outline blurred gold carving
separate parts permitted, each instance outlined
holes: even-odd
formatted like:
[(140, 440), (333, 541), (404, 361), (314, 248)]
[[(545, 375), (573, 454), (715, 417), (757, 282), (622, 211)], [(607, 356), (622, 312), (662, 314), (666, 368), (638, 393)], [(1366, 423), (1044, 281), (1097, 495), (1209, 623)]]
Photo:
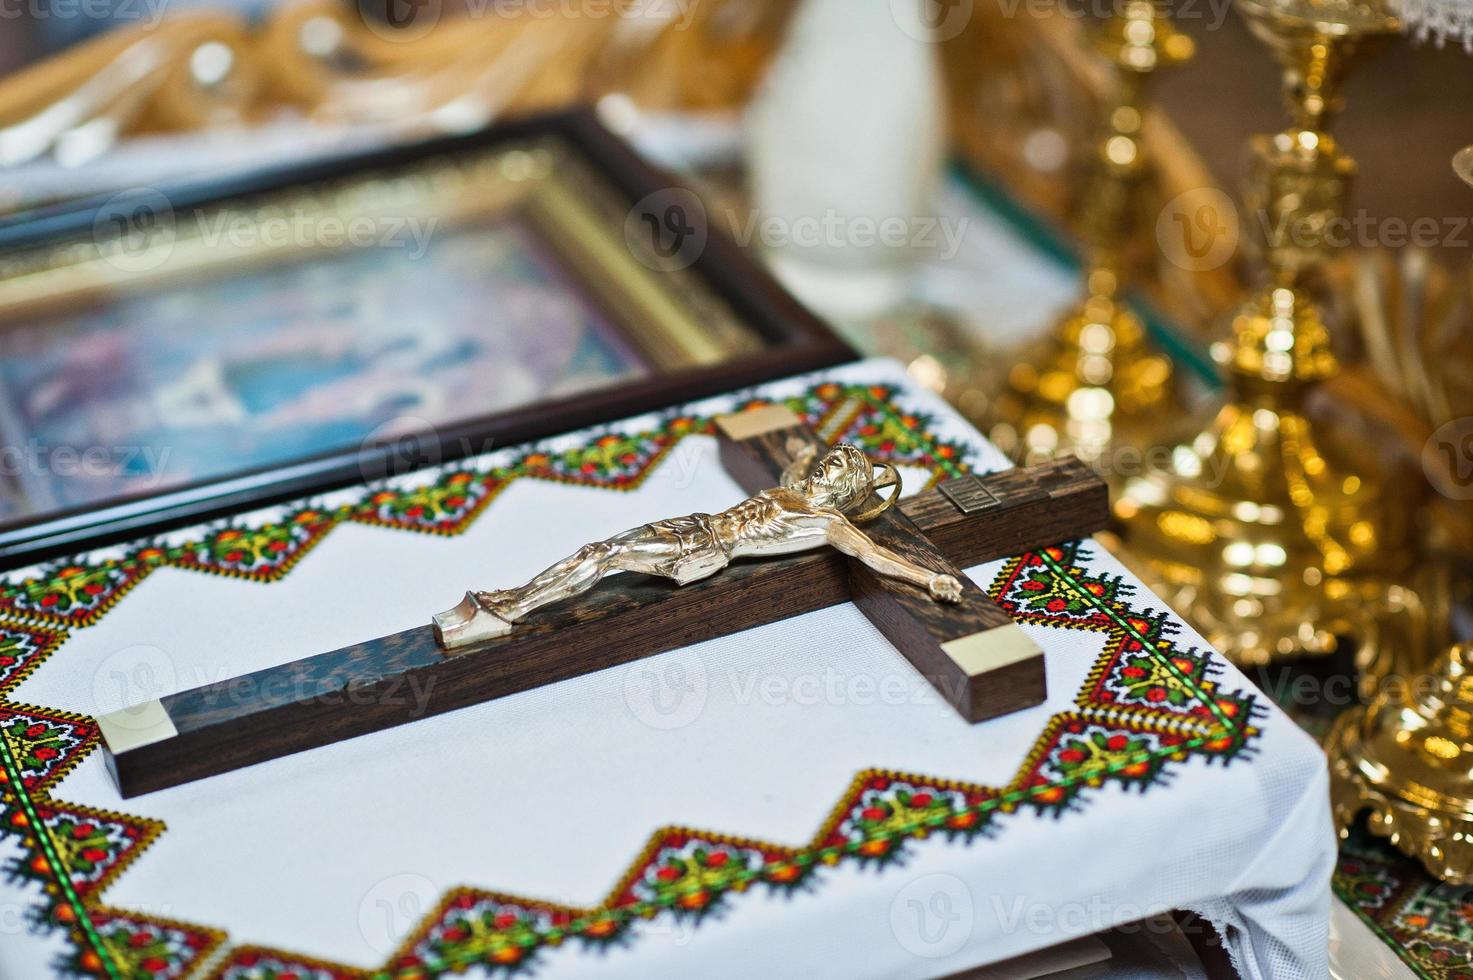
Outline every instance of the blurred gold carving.
[[(1359, 422), (1358, 435), (1368, 443), (1394, 444), (1407, 458), (1419, 461), (1426, 479), (1440, 492), (1427, 496), (1428, 544), (1434, 552), (1473, 556), (1473, 507), (1468, 506), (1470, 487), (1468, 466), (1473, 465), (1473, 444), (1463, 440), (1473, 429), (1473, 411), (1473, 376), (1466, 367), (1473, 362), (1473, 269), (1466, 260), (1449, 261), (1426, 248), (1364, 249), (1344, 256), (1329, 269), (1335, 321), (1355, 327), (1343, 335), (1346, 358), (1354, 358), (1358, 370), (1347, 370), (1333, 381), (1336, 420), (1343, 427)], [(1354, 406), (1361, 418), (1349, 418), (1342, 406)]]
[[(1093, 164), (1101, 124), (1118, 92), (1119, 78), (1108, 59), (1099, 58), (1088, 34), (1087, 22), (1066, 10), (1031, 9), (1028, 16), (1008, 16), (1006, 6), (976, 4), (966, 29), (941, 46), (955, 152), (976, 170), (999, 177), (1013, 195), (1033, 211), (1062, 224), (1083, 238), (1082, 213), (1074, 204)], [(1131, 263), (1131, 278), (1167, 316), (1182, 324), (1205, 324), (1233, 306), (1243, 291), (1235, 260), (1205, 268), (1189, 268), (1161, 254), (1148, 227), (1124, 246)], [(1140, 136), (1151, 164), (1134, 191), (1140, 212), (1153, 216), (1184, 192), (1214, 187), (1216, 183), (1197, 153), (1163, 113), (1148, 105), (1141, 113)]]
[(1084, 295), (1041, 343), (1028, 346), (1004, 378), (984, 424), (998, 445), (1021, 459), (1071, 450), (1087, 460), (1096, 460), (1114, 444), (1141, 446), (1178, 407), (1172, 362), (1147, 348), (1143, 323), (1120, 296), (1128, 264), (1125, 251), (1141, 225), (1140, 187), (1151, 169), (1144, 129), (1145, 89), (1154, 72), (1184, 63), (1193, 55), (1193, 44), (1151, 0), (1132, 0), (1095, 35), (1094, 46), (1116, 70), (1114, 93), (1105, 108), (1103, 126), (1093, 142), (1093, 156), (1077, 209), (1077, 223), (1085, 248)]
[(1228, 376), (1228, 396), (1209, 422), (1171, 450), (1169, 467), (1131, 480), (1115, 507), (1126, 545), (1145, 577), (1215, 645), (1240, 663), (1261, 664), (1278, 658), (1329, 653), (1345, 641), (1354, 645), (1357, 663), (1374, 677), (1412, 640), (1424, 612), (1404, 585), (1411, 562), (1411, 516), (1420, 479), (1392, 479), (1369, 445), (1345, 446), (1311, 416), (1311, 398), (1339, 369), (1313, 289), (1331, 249), (1325, 234), (1328, 219), (1341, 215), (1354, 166), (1327, 130), (1343, 72), (1356, 53), (1397, 28), (1396, 19), (1376, 0), (1237, 0), (1240, 11), (1281, 62), (1293, 123), (1282, 132), (1253, 140), (1250, 186), (1245, 196), (1250, 225), (1263, 231), (1260, 248), (1267, 275), (1231, 321), (1231, 340), (1214, 345), (1213, 355)]
[(1339, 718), (1326, 746), (1331, 758), (1331, 788), (1334, 817), (1343, 837), (1362, 811), (1369, 810), (1368, 828), (1423, 863), (1432, 875), (1459, 884), (1473, 881), (1473, 672), (1473, 646), (1462, 644), (1451, 647), (1433, 666), (1433, 674), (1417, 677), (1413, 683), (1388, 688), (1367, 706), (1354, 708)]
[[(1473, 671), (1473, 645), (1457, 644), (1432, 663), (1429, 674), (1408, 673), (1413, 682), (1383, 689), (1370, 704), (1347, 711), (1337, 722), (1326, 745), (1331, 759), (1331, 786), (1334, 817), (1343, 838), (1362, 812), (1369, 810), (1368, 827), (1406, 853), (1419, 859), (1433, 876), (1461, 885), (1473, 881)], [(1456, 425), (1451, 413), (1467, 409), (1467, 391), (1450, 391), (1436, 380), (1435, 372), (1422, 368), (1405, 387), (1423, 397), (1411, 400)], [(1366, 331), (1369, 346), (1390, 349), (1393, 335), (1383, 323), (1374, 322)], [(1473, 185), (1473, 154), (1464, 149), (1453, 159), (1456, 172)], [(1468, 495), (1466, 483), (1442, 483), (1429, 471), (1434, 483)], [(1438, 605), (1450, 605), (1453, 596), (1444, 589)], [(1447, 609), (1437, 609), (1432, 621), (1445, 622)], [(1437, 465), (1434, 453), (1423, 465)], [(1468, 461), (1454, 459), (1454, 467)], [(1449, 473), (1454, 480), (1464, 474)]]
[(294, 0), (272, 10), (259, 26), (229, 11), (178, 12), (153, 25), (120, 28), (0, 80), (0, 167), (49, 156), (76, 163), (100, 155), (125, 138), (141, 134), (246, 126), (287, 115), (330, 124), (387, 126), (414, 132), (457, 132), (476, 128), (503, 114), (554, 108), (616, 92), (636, 94), (645, 105), (732, 107), (744, 101), (778, 41), (794, 0), (693, 0), (693, 4), (594, 5), (582, 14), (548, 17), (534, 5), (468, 7), (459, 14), (436, 3), (413, 5), (398, 26), (361, 14), (362, 5), (331, 0)]

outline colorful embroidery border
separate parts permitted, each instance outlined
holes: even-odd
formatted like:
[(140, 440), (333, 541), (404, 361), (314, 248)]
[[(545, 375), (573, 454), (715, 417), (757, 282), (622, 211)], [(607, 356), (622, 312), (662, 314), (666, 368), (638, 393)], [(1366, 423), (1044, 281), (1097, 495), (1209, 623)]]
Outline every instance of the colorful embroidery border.
[(1333, 878), (1334, 891), (1422, 980), (1473, 980), (1473, 887), (1450, 885), (1431, 878), (1415, 859), (1401, 854), (1384, 841), (1358, 829), (1342, 846)]
[[(569, 942), (597, 945), (628, 940), (632, 923), (664, 914), (698, 919), (753, 886), (782, 891), (815, 886), (820, 869), (846, 861), (884, 864), (895, 860), (912, 841), (938, 834), (963, 841), (992, 833), (1001, 817), (1024, 810), (1058, 817), (1081, 806), (1082, 793), (1113, 781), (1142, 791), (1163, 781), (1168, 766), (1196, 755), (1228, 762), (1243, 755), (1257, 731), (1251, 723), (1261, 708), (1248, 692), (1218, 692), (1210, 652), (1176, 647), (1171, 614), (1131, 602), (1134, 590), (1117, 575), (1088, 573), (1086, 546), (1077, 542), (1012, 559), (991, 586), (992, 595), (1020, 622), (1104, 633), (1108, 641), (1073, 709), (1052, 717), (1012, 781), (997, 788), (880, 770), (860, 772), (808, 845), (793, 847), (681, 828), (658, 830), (605, 901), (593, 909), (573, 909), (470, 888), (451, 892), (379, 971), (371, 972), (253, 945), (228, 949), (209, 974), (220, 980), (392, 977), (408, 980), (435, 977), (478, 963), (508, 969), (524, 968), (540, 951)], [(223, 931), (108, 909), (98, 901), (103, 891), (164, 829), (158, 822), (52, 801), (48, 790), (97, 743), (91, 719), (11, 702), (4, 697), (75, 629), (95, 623), (154, 568), (164, 564), (265, 582), (278, 581), (336, 525), (346, 520), (443, 535), (462, 532), (512, 479), (530, 477), (622, 490), (634, 489), (685, 434), (710, 431), (710, 420), (675, 414), (647, 433), (601, 433), (582, 446), (557, 451), (535, 447), (502, 469), (445, 471), (432, 484), (371, 487), (347, 504), (290, 508), (280, 519), (254, 527), (226, 522), (185, 543), (146, 542), (102, 562), (58, 564), (0, 589), (0, 683), (0, 833), (19, 834), (27, 856), (8, 870), (12, 877), (38, 881), (45, 897), (31, 918), (37, 928), (66, 928), (75, 948), (57, 968), (71, 975), (164, 978), (187, 976), (209, 965), (226, 939)], [(932, 418), (899, 407), (894, 387), (826, 383), (786, 401), (829, 441), (855, 441), (876, 458), (929, 469), (935, 478), (966, 471), (964, 446), (932, 435)]]

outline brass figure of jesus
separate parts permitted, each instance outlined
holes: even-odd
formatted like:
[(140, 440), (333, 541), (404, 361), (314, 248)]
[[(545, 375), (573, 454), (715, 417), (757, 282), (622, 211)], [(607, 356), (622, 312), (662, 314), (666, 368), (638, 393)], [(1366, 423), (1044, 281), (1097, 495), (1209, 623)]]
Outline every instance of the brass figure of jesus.
[[(829, 546), (857, 559), (878, 573), (924, 589), (934, 601), (958, 603), (963, 589), (955, 577), (924, 568), (875, 542), (857, 527), (895, 504), (900, 492), (900, 476), (892, 465), (879, 464), (889, 474), (882, 478), (859, 448), (841, 443), (812, 466), (813, 451), (800, 456), (776, 488), (761, 492), (720, 513), (691, 515), (651, 523), (585, 546), (515, 589), (469, 593), (457, 607), (434, 617), (435, 635), (443, 648), (453, 650), (512, 632), (516, 623), (543, 606), (586, 592), (611, 572), (626, 571), (661, 576), (683, 585), (714, 575), (738, 558), (779, 556)], [(879, 504), (860, 510), (870, 497), (890, 487), (894, 491)]]

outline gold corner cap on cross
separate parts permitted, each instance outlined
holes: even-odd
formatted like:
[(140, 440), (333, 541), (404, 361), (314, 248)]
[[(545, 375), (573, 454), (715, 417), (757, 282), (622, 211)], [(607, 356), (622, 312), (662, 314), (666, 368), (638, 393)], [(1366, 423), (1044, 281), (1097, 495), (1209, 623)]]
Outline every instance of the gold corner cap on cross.
[(731, 440), (742, 441), (771, 432), (791, 428), (803, 424), (799, 416), (785, 405), (775, 404), (754, 408), (736, 413), (720, 416), (715, 421), (716, 426)]
[(176, 727), (162, 702), (157, 699), (97, 717), (96, 722), (104, 745), (114, 756), (175, 737), (178, 733)]
[(996, 627), (943, 643), (941, 649), (969, 676), (980, 676), (1044, 654), (1036, 642), (1017, 624), (1013, 623)]

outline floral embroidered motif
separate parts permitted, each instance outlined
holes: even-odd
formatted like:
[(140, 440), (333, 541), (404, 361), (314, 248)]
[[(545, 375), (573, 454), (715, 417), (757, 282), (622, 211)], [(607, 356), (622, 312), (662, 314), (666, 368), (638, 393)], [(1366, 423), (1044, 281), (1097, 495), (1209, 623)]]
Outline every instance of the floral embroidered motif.
[(0, 610), (22, 620), (75, 627), (85, 626), (93, 623), (146, 575), (150, 568), (145, 562), (131, 560), (109, 561), (98, 564), (55, 564), (37, 577), (18, 583), (0, 585)]
[(22, 626), (0, 623), (0, 694), (12, 689), (60, 644), (65, 635), (51, 631)]
[[(85, 898), (101, 890), (151, 843), (164, 828), (160, 822), (62, 804), (37, 804), (35, 811), (43, 832), (49, 834), (56, 862), (70, 871), (72, 884), (78, 894)], [(8, 868), (12, 880), (34, 880), (43, 884), (53, 876), (52, 859), (31, 840), (29, 857), (16, 860)], [(14, 829), (28, 836), (37, 832), (29, 816), (16, 808), (7, 817)]]
[(351, 514), (353, 520), (385, 527), (450, 535), (457, 534), (464, 530), (494, 498), (505, 482), (495, 475), (462, 471), (444, 474), (434, 483), (421, 487), (400, 491), (386, 489), (375, 492)]
[(286, 519), (257, 528), (225, 527), (212, 532), (197, 544), (170, 549), (168, 559), (172, 565), (262, 581), (275, 581), (285, 575), (295, 564), (335, 523), (333, 517), (316, 509), (309, 508), (290, 515)]
[[(91, 748), (96, 739), (96, 725), (78, 716), (26, 706), (0, 703), (0, 734), (14, 758), (22, 785), (29, 790), (47, 787), (57, 781)], [(8, 776), (0, 777), (0, 786), (8, 781)]]
[(1165, 705), (1176, 708), (1186, 707), (1192, 702), (1194, 690), (1202, 690), (1209, 662), (1205, 655), (1197, 652), (1178, 654), (1164, 664), (1138, 650), (1139, 644), (1130, 640), (1129, 649), (1124, 649), (1110, 682), (1119, 692), (1118, 701), (1154, 705)]
[[(840, 819), (822, 839), (834, 855), (847, 852), (866, 859), (884, 860), (896, 857), (905, 838), (923, 838), (934, 832), (969, 837), (986, 829), (992, 810), (984, 805), (996, 795), (982, 788), (932, 783), (885, 773), (873, 773), (857, 781)], [(829, 853), (820, 856), (829, 860)]]
[(559, 907), (527, 905), (492, 894), (463, 889), (450, 894), (422, 930), (391, 963), (394, 977), (404, 980), (419, 980), (448, 971), (460, 971), (475, 963), (504, 968), (525, 966), (540, 947), (560, 945), (569, 935), (597, 943), (610, 939), (615, 931), (604, 925), (611, 920), (601, 917), (575, 918), (573, 911)]
[(714, 908), (723, 897), (744, 891), (754, 881), (767, 881), (766, 868), (792, 857), (790, 850), (681, 830), (668, 830), (658, 835), (645, 852), (645, 858), (626, 878), (626, 887), (613, 903), (621, 908), (637, 908), (645, 915), (665, 908), (680, 915), (702, 915)]
[(599, 436), (585, 446), (559, 451), (534, 448), (520, 459), (516, 468), (526, 475), (585, 486), (624, 490), (635, 489), (681, 438), (693, 432), (709, 432), (710, 424), (687, 416), (675, 416), (660, 431), (639, 433), (610, 433)]
[[(1165, 612), (1133, 611), (1126, 605), (1133, 591), (1118, 574), (1104, 573), (1089, 574), (1077, 560), (1077, 552), (1070, 546), (1060, 545), (1016, 560), (998, 589), (1007, 612), (1025, 622), (1032, 617), (1043, 617), (1042, 621), (1056, 621), (1062, 617), (1075, 621), (1082, 627), (1108, 629), (1114, 626), (1125, 626), (1144, 635), (1140, 638), (1148, 642), (1165, 637), (1170, 618)], [(1118, 614), (1127, 614), (1127, 622), (1117, 622)]]
[(99, 908), (90, 918), (88, 931), (98, 939), (95, 946), (81, 949), (57, 965), (60, 971), (70, 975), (93, 976), (117, 976), (132, 980), (172, 980), (189, 975), (223, 940), (223, 935), (217, 931)]
[[(360, 980), (370, 975), (361, 970), (288, 955), (255, 947), (241, 947), (232, 951), (226, 960), (210, 974), (210, 980)], [(396, 972), (395, 977), (408, 980), (409, 975)]]
[(1056, 781), (1069, 780), (1096, 787), (1110, 779), (1143, 788), (1157, 776), (1168, 760), (1185, 758), (1185, 753), (1169, 753), (1162, 750), (1176, 747), (1184, 741), (1182, 736), (1133, 731), (1072, 719), (1066, 723), (1053, 752), (1049, 755), (1046, 766), (1058, 774)]

